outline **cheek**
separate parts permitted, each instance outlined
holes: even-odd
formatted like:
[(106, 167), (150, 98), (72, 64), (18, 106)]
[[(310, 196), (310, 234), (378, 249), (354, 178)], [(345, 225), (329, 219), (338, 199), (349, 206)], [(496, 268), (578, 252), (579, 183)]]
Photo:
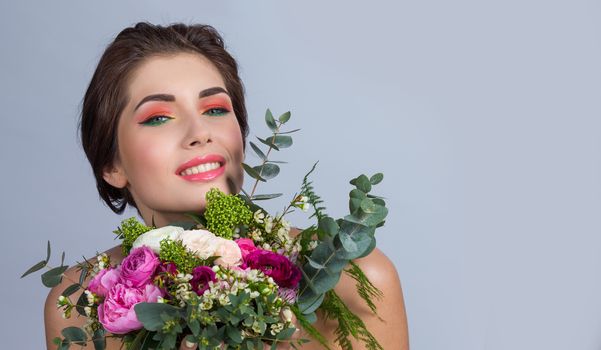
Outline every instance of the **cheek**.
[(138, 183), (143, 182), (146, 180), (151, 180), (152, 174), (166, 165), (164, 158), (166, 152), (163, 143), (161, 143), (159, 138), (153, 137), (141, 138), (128, 141), (127, 156), (130, 164), (129, 171), (133, 181)]

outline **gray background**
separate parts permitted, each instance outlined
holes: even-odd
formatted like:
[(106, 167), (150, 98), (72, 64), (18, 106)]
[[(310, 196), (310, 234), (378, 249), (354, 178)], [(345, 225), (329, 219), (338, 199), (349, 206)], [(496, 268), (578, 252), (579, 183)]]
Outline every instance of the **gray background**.
[[(210, 23), (221, 31), (231, 52), (238, 59), (246, 86), (252, 135), (267, 135), (262, 119), (267, 106), (277, 113), (292, 110), (291, 127), (302, 127), (293, 147), (280, 155), (289, 162), (278, 179), (263, 189), (294, 192), (313, 161), (321, 161), (313, 180), (333, 216), (345, 214), (350, 178), (362, 173), (384, 172), (386, 178), (376, 192), (389, 197), (390, 217), (378, 236), (378, 246), (394, 261), (403, 283), (412, 349), (601, 349), (601, 341), (601, 40), (600, 1), (422, 1), (418, 2), (272, 1), (207, 2), (198, 0), (176, 2), (134, 1), (2, 1), (0, 5), (0, 95), (2, 124), (0, 128), (2, 253), (0, 257), (3, 270), (1, 348), (43, 348), (42, 306), (47, 292), (36, 275), (19, 281), (20, 273), (44, 256), (46, 239), (53, 241), (55, 263), (64, 249), (69, 263), (116, 245), (112, 232), (124, 217), (113, 214), (98, 198), (90, 168), (76, 137), (76, 122), (83, 94), (103, 49), (121, 29), (142, 20), (165, 24), (178, 21)], [(297, 225), (306, 224), (299, 215)]]

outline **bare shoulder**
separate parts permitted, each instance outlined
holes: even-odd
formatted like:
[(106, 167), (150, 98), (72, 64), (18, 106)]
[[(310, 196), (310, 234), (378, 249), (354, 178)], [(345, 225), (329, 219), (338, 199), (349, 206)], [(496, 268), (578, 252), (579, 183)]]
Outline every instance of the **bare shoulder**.
[[(62, 312), (57, 307), (57, 301), (65, 289), (71, 285), (79, 282), (80, 272), (77, 266), (71, 266), (64, 274), (62, 281), (59, 285), (51, 289), (46, 299), (44, 309), (44, 318), (46, 338), (47, 348), (57, 348), (51, 341), (56, 337), (61, 337), (61, 330), (71, 326), (80, 327), (85, 324), (85, 318), (80, 316), (74, 309), (70, 318), (63, 318)], [(110, 257), (113, 264), (120, 262), (123, 258), (121, 252), (121, 246), (117, 246), (104, 252)], [(68, 298), (75, 304), (83, 292), (81, 289)], [(89, 282), (87, 278), (84, 282), (84, 287)]]
[(346, 273), (343, 273), (339, 282), (335, 288), (336, 292), (349, 308), (353, 312), (360, 317), (368, 329), (385, 349), (405, 350), (409, 348), (407, 319), (399, 275), (393, 263), (380, 249), (376, 248), (366, 257), (354, 260), (374, 286), (382, 292), (382, 298), (373, 300), (376, 307), (377, 315), (374, 314), (359, 295), (356, 289), (356, 281)]

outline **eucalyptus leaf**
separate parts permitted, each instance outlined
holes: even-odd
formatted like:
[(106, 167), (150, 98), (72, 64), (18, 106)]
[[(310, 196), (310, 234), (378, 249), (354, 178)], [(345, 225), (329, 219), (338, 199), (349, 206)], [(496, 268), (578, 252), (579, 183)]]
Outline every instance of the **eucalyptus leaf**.
[(304, 293), (299, 297), (298, 302), (298, 306), (300, 311), (304, 314), (309, 314), (313, 312), (319, 308), (324, 300), (325, 294), (320, 294), (318, 295), (310, 292), (308, 293)]
[(79, 345), (85, 345), (87, 340), (87, 336), (85, 332), (85, 331), (78, 327), (67, 327), (62, 330), (61, 333), (62, 334), (64, 338), (73, 343), (75, 343)]
[(370, 198), (366, 198), (362, 200), (360, 206), (362, 211), (366, 213), (373, 213), (377, 210), (377, 206)]
[(376, 185), (380, 183), (383, 179), (383, 177), (384, 177), (382, 173), (377, 173), (373, 175), (369, 180), (372, 185)]
[(48, 263), (50, 258), (51, 252), (50, 242), (48, 239), (47, 246), (47, 256), (45, 261), (47, 262), (45, 263)]
[(299, 127), (298, 129), (294, 129), (286, 132), (280, 132), (278, 133), (279, 135), (290, 134), (301, 130)]
[(52, 269), (46, 272), (41, 276), (42, 282), (46, 287), (51, 288), (56, 286), (61, 283), (62, 279), (62, 275), (68, 268), (68, 266), (61, 266)]
[(374, 211), (371, 213), (366, 213), (362, 210), (358, 210), (355, 214), (345, 216), (344, 220), (356, 223), (367, 226), (377, 226), (381, 222), (382, 222), (387, 215), (388, 211), (387, 208), (376, 204)]
[(339, 229), (338, 225), (334, 219), (330, 217), (326, 216), (325, 216), (319, 220), (318, 225), (318, 229), (326, 233), (330, 236), (332, 237), (336, 235), (337, 234)]
[(32, 273), (40, 270), (46, 266), (47, 262), (47, 261), (44, 260), (37, 263), (27, 270), (21, 277), (22, 278)]
[(260, 176), (258, 172), (255, 169), (244, 163), (242, 163), (242, 165), (244, 169), (247, 173), (250, 176), (260, 181), (261, 181), (265, 182), (266, 180)]
[(163, 319), (164, 315), (171, 316), (171, 317), (176, 316), (180, 313), (180, 309), (172, 305), (161, 303), (150, 303), (142, 302), (135, 305), (134, 308), (137, 317), (147, 330), (156, 331), (160, 330), (163, 326), (165, 322)]
[(315, 312), (311, 312), (303, 315), (305, 318), (309, 323), (313, 323), (317, 321), (317, 316)]
[(76, 310), (81, 316), (88, 317), (86, 314), (85, 310), (85, 306), (89, 305), (88, 304), (87, 296), (86, 293), (81, 293), (76, 303), (76, 307), (75, 305)]
[(289, 120), (291, 116), (291, 113), (292, 112), (288, 111), (280, 115), (278, 119), (280, 123), (284, 124), (285, 123)]
[(99, 329), (94, 332), (92, 342), (93, 340), (94, 348), (96, 350), (104, 350), (106, 349), (106, 345), (105, 332), (103, 329)]
[(358, 189), (354, 189), (350, 191), (349, 196), (349, 209), (351, 214), (355, 213), (360, 209), (362, 201), (366, 198), (367, 198), (365, 194), (365, 193)]
[(67, 297), (71, 295), (80, 289), (80, 285), (76, 283), (74, 283), (67, 287), (61, 294), (63, 296)]
[(274, 118), (270, 109), (267, 109), (265, 115), (265, 120), (267, 125), (271, 130), (275, 132), (277, 130), (277, 126)]
[(60, 266), (63, 266), (65, 257), (65, 253), (63, 250), (61, 257), (61, 262)]
[(82, 285), (83, 285), (84, 282), (87, 275), (88, 269), (89, 268), (85, 265), (84, 264), (81, 268), (81, 270), (79, 280), (79, 284)]
[(326, 266), (319, 263), (311, 259), (310, 257), (306, 256), (305, 257), (309, 265), (316, 269), (324, 269)]
[(257, 172), (259, 176), (267, 180), (275, 177), (279, 174), (280, 170), (279, 166), (275, 164), (269, 163), (265, 163), (264, 165), (252, 167)]
[(281, 164), (286, 164), (289, 162), (283, 161), (281, 161), (269, 160), (268, 163)]
[(264, 140), (270, 144), (274, 144), (279, 148), (287, 148), (291, 146), (293, 142), (292, 141), (292, 137), (291, 137), (287, 135), (275, 135), (277, 136), (273, 136), (266, 138), (268, 139)]
[(350, 181), (350, 183), (357, 187), (357, 189), (361, 190), (362, 192), (367, 193), (371, 190), (371, 184), (369, 180), (366, 175), (363, 174), (358, 177)]
[(266, 200), (280, 197), (281, 195), (282, 197), (282, 193), (277, 193), (273, 194), (263, 194), (255, 195), (250, 199), (255, 200)]
[(262, 139), (258, 137), (256, 138), (262, 143), (271, 148), (275, 149), (276, 151), (280, 151), (279, 150), (278, 146), (271, 142), (266, 140), (267, 139)]
[(293, 327), (289, 327), (281, 331), (276, 335), (276, 339), (283, 340), (291, 338), (291, 337), (294, 333), (296, 330), (297, 329)]
[(249, 142), (251, 146), (251, 147), (257, 155), (260, 158), (264, 161), (268, 160), (267, 159), (267, 157), (255, 143), (251, 142)]

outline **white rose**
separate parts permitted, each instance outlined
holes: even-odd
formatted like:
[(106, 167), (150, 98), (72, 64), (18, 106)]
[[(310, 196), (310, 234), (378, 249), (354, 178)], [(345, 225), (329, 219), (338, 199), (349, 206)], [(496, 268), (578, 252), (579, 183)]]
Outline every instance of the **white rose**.
[(220, 238), (215, 236), (214, 234), (209, 231), (205, 230), (187, 230), (182, 233), (179, 238), (182, 240), (183, 245), (187, 247), (191, 251), (198, 257), (202, 259), (206, 259), (212, 256), (217, 255), (215, 253), (219, 247), (220, 243)]
[(217, 264), (226, 267), (230, 267), (240, 265), (242, 260), (242, 254), (240, 249), (238, 245), (235, 241), (219, 237), (220, 243), (217, 250), (214, 255), (220, 257), (214, 261)]
[(184, 231), (184, 229), (180, 227), (176, 226), (166, 226), (151, 230), (141, 235), (133, 242), (132, 249), (137, 248), (142, 246), (146, 246), (152, 249), (155, 253), (160, 254), (160, 242), (164, 239), (177, 240)]

